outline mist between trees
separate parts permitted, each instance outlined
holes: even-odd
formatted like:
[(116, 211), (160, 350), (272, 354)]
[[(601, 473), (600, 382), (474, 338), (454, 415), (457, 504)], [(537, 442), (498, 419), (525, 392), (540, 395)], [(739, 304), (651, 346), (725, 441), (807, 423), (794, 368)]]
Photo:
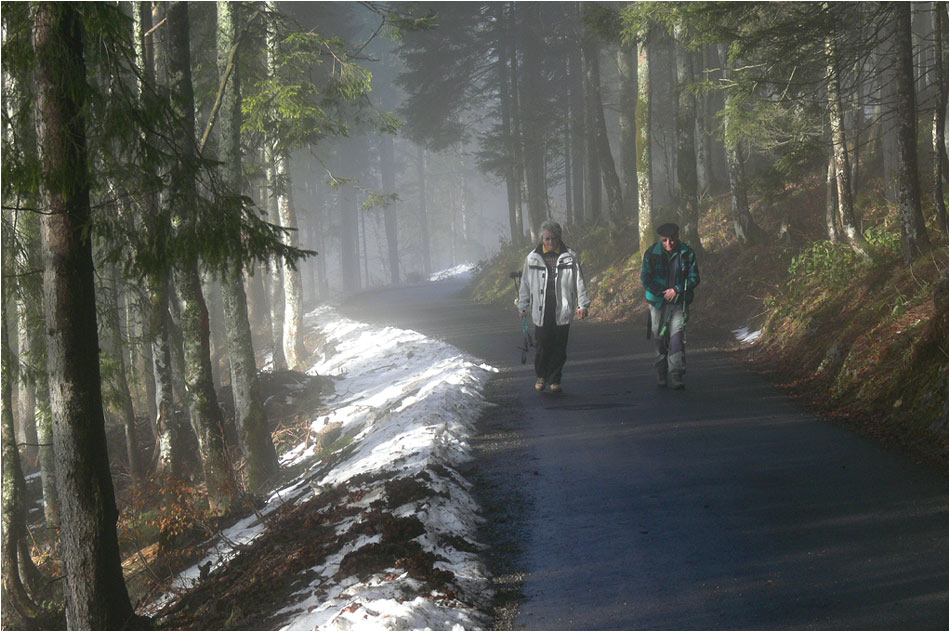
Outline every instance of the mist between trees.
[[(552, 217), (568, 226), (636, 227), (644, 249), (661, 221), (678, 221), (685, 240), (701, 251), (699, 220), (705, 198), (728, 193), (736, 239), (749, 244), (764, 238), (748, 201), (818, 174), (827, 179), (826, 237), (873, 259), (860, 214), (861, 196), (876, 195), (895, 209), (907, 263), (934, 247), (926, 223), (943, 239), (947, 230), (947, 3), (680, 3), (492, 2), (431, 3), (3, 3), (3, 604), (27, 620), (64, 615), (70, 628), (128, 627), (134, 614), (120, 570), (115, 493), (159, 475), (176, 479), (195, 467), (210, 515), (227, 515), (245, 494), (262, 494), (280, 477), (276, 449), (263, 410), (260, 370), (299, 370), (315, 349), (304, 346), (300, 326), (306, 308), (364, 288), (419, 281), (435, 270), (488, 258), (503, 244), (532, 244), (541, 220)], [(24, 471), (41, 475), (45, 525), (58, 530), (65, 585), (50, 597), (27, 547)], [(234, 428), (214, 393), (226, 383), (232, 388)], [(870, 176), (881, 186), (873, 194), (855, 189)], [(241, 446), (237, 465), (227, 449), (229, 433)], [(106, 433), (124, 438), (110, 456)], [(188, 445), (196, 445), (197, 465), (187, 463)]]

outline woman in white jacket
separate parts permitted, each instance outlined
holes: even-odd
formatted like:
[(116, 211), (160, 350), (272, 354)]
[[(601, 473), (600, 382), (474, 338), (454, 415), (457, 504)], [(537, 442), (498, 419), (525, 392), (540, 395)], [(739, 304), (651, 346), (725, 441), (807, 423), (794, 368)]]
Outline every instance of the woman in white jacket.
[(578, 254), (563, 244), (561, 225), (552, 221), (545, 221), (540, 225), (541, 243), (527, 255), (520, 282), (518, 306), (523, 319), (529, 311), (535, 327), (535, 341), (536, 345), (535, 366), (537, 380), (535, 389), (542, 392), (547, 385), (554, 392), (561, 392), (562, 369), (566, 360), (566, 351), (570, 324), (575, 312), (580, 319), (587, 318), (590, 302)]

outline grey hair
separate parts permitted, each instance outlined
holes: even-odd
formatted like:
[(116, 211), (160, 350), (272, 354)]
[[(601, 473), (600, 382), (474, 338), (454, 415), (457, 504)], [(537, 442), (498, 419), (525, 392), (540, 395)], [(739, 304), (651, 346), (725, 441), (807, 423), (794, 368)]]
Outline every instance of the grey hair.
[(555, 236), (559, 241), (562, 236), (562, 228), (560, 224), (551, 220), (544, 220), (539, 227), (539, 236), (546, 232), (549, 232)]

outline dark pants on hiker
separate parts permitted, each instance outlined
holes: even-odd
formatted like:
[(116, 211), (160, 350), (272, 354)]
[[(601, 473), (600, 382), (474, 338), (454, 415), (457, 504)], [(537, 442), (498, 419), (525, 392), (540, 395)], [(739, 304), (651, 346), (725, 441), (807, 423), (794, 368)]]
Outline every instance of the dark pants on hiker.
[(547, 384), (561, 384), (562, 370), (566, 360), (566, 352), (570, 325), (556, 325), (556, 308), (552, 305), (546, 305), (543, 326), (536, 326), (535, 333), (536, 352), (535, 357), (535, 364), (536, 376), (544, 379)]

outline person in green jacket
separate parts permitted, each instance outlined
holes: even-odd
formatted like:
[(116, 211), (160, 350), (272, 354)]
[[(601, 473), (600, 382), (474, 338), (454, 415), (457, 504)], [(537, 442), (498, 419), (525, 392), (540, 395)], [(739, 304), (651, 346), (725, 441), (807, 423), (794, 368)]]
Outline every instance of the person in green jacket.
[(679, 240), (679, 227), (672, 223), (665, 223), (656, 230), (660, 239), (644, 253), (641, 271), (641, 281), (649, 304), (651, 332), (656, 352), (655, 366), (657, 371), (657, 384), (661, 387), (669, 385), (676, 390), (686, 388), (683, 379), (686, 369), (684, 333), (689, 305), (693, 299), (693, 294), (700, 281), (699, 271), (694, 251)]

